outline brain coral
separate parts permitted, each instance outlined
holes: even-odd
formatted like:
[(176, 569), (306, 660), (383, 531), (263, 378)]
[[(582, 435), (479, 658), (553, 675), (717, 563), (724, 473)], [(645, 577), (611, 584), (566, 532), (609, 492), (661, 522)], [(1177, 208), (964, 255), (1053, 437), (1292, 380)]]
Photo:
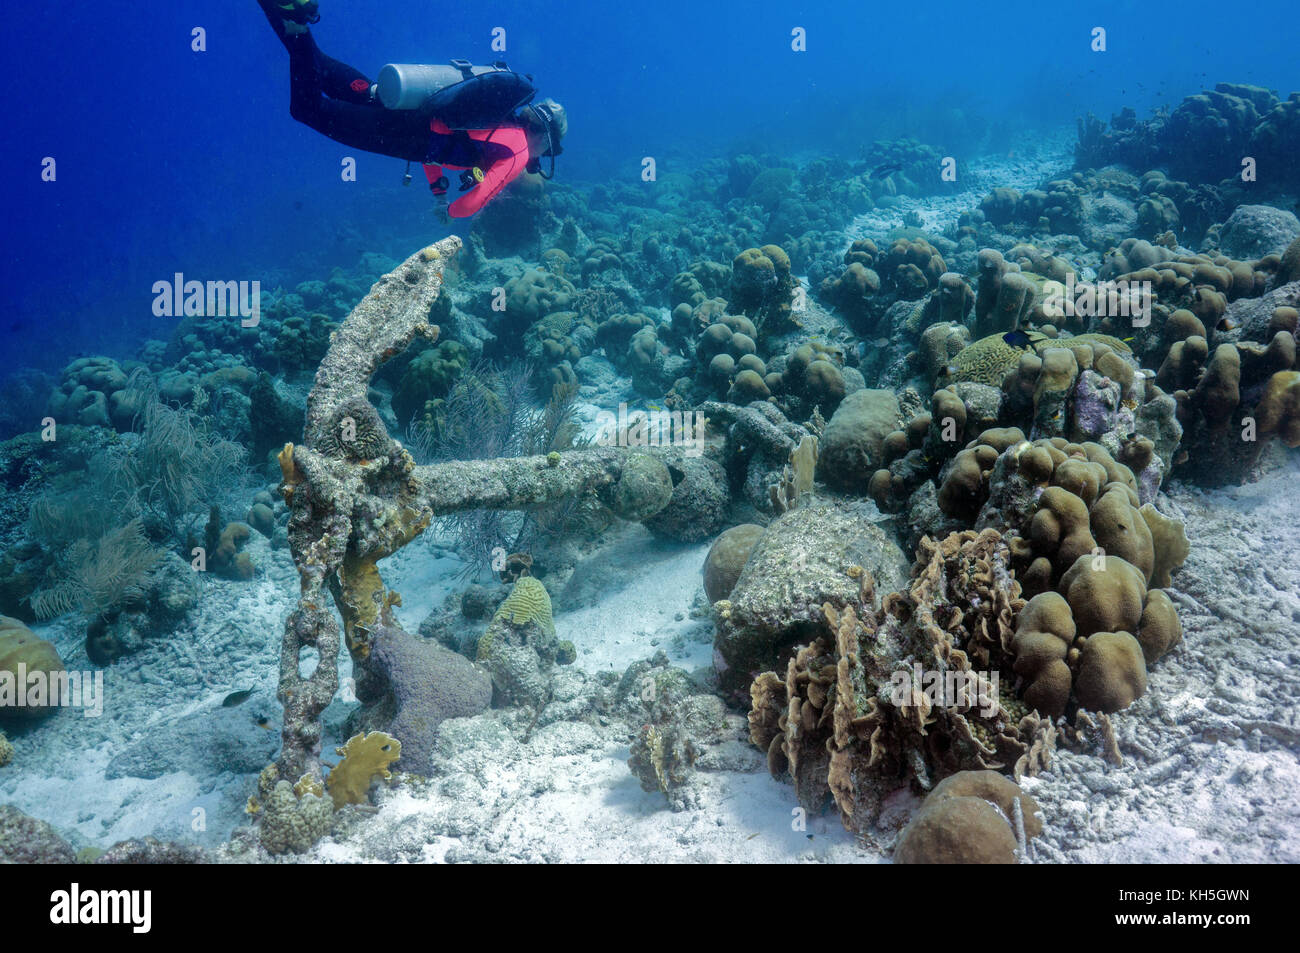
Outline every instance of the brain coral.
[(512, 625), (523, 626), (535, 621), (548, 635), (554, 635), (551, 601), (545, 586), (537, 579), (531, 576), (524, 576), (517, 581), (509, 594), (494, 615), (494, 619), (507, 619)]
[(999, 386), (1008, 372), (1016, 367), (1021, 355), (1029, 352), (1031, 348), (1012, 346), (1005, 341), (1003, 333), (996, 333), (979, 339), (964, 347), (955, 357), (950, 368), (949, 378), (954, 382), (967, 381)]
[(40, 672), (49, 675), (56, 675), (64, 671), (63, 662), (53, 644), (38, 637), (19, 620), (6, 616), (0, 616), (0, 714), (31, 719), (49, 714), (53, 709), (47, 705), (35, 706), (16, 706), (17, 697), (7, 697), (11, 691), (23, 691), (27, 686), (17, 684), (20, 665), (29, 674)]

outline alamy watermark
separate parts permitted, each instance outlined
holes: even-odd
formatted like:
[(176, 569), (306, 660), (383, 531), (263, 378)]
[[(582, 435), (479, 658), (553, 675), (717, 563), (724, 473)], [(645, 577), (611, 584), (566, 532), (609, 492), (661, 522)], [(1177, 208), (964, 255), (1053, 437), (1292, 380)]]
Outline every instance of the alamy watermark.
[(1073, 317), (1130, 317), (1134, 328), (1147, 327), (1151, 322), (1151, 310), (1153, 291), (1151, 282), (1122, 279), (1096, 282), (1076, 282), (1074, 272), (1069, 272), (1065, 283), (1050, 281), (1044, 283), (1043, 313), (1050, 318)]
[(0, 670), (0, 711), (8, 709), (65, 707), (82, 709), (85, 718), (99, 718), (103, 712), (104, 688), (103, 671), (70, 672), (66, 671), (50, 672), (40, 669), (28, 671), (26, 664), (20, 662), (14, 671)]
[(212, 281), (186, 280), (183, 273), (177, 272), (170, 281), (162, 280), (155, 282), (152, 287), (154, 297), (153, 314), (159, 317), (212, 317), (237, 316), (241, 317), (241, 326), (247, 328), (256, 327), (260, 322), (260, 281)]
[(917, 705), (920, 696), (934, 708), (956, 708), (977, 710), (982, 717), (989, 718), (997, 713), (999, 706), (999, 672), (948, 669), (944, 671), (923, 669), (921, 663), (913, 663), (911, 669), (898, 669), (891, 674), (889, 689), (891, 703), (900, 709)]
[(598, 446), (619, 447), (677, 446), (683, 448), (686, 456), (697, 457), (702, 455), (706, 424), (705, 415), (693, 411), (637, 410), (629, 413), (626, 403), (619, 403), (617, 414), (603, 409), (596, 416), (597, 435), (595, 441)]

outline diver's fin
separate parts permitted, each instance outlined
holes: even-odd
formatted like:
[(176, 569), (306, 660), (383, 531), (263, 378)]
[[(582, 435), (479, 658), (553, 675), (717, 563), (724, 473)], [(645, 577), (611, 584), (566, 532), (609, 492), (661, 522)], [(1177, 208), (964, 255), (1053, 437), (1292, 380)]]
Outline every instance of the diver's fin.
[(259, 0), (260, 5), (269, 13), (276, 12), (284, 21), (304, 26), (317, 23), (320, 19), (318, 0)]

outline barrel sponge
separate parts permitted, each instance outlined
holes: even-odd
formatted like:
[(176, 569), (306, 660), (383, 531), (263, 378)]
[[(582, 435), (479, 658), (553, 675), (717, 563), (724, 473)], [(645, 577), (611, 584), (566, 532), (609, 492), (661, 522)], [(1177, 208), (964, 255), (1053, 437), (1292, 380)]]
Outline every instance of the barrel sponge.
[(702, 571), (705, 593), (711, 603), (728, 598), (754, 546), (764, 531), (763, 527), (756, 524), (741, 524), (730, 528), (720, 534), (711, 547), (705, 559)]
[(1100, 631), (1089, 636), (1085, 642), (1077, 666), (1074, 684), (1075, 693), (1080, 705), (1085, 709), (1107, 713), (1112, 713), (1125, 708), (1142, 695), (1146, 689), (1146, 667), (1142, 647), (1136, 639), (1126, 631)]
[(1139, 511), (1148, 526), (1153, 540), (1154, 560), (1149, 586), (1158, 589), (1167, 588), (1172, 583), (1171, 574), (1181, 568), (1190, 552), (1190, 545), (1182, 522), (1162, 515), (1152, 504), (1146, 503)]
[[(19, 620), (11, 617), (0, 615), (0, 685), (9, 682), (15, 690), (23, 691), (26, 686), (18, 684), (19, 665), (25, 666), (25, 673), (43, 672), (49, 676), (64, 672), (64, 664), (53, 644), (38, 637)], [(0, 708), (0, 713), (31, 719), (42, 717), (51, 713), (53, 709), (49, 706), (24, 706)]]
[(1087, 637), (1097, 632), (1132, 632), (1137, 630), (1147, 592), (1143, 573), (1120, 557), (1099, 554), (1080, 556), (1062, 577), (1058, 589), (1069, 604), (1080, 636)]
[(1182, 626), (1175, 607), (1165, 591), (1157, 589), (1150, 592), (1138, 627), (1137, 640), (1141, 646), (1146, 664), (1151, 666), (1182, 640)]
[(1261, 435), (1275, 434), (1290, 448), (1300, 447), (1300, 371), (1279, 371), (1270, 377), (1254, 415)]
[(1014, 671), (1025, 680), (1024, 702), (1040, 712), (1054, 717), (1063, 714), (1069, 698), (1073, 676), (1066, 662), (1066, 656), (1075, 636), (1076, 628), (1069, 605), (1061, 595), (1051, 591), (1034, 596), (1018, 614), (1012, 647), (1015, 654)]
[(1090, 522), (1092, 533), (1097, 543), (1108, 556), (1117, 556), (1135, 567), (1143, 574), (1144, 582), (1150, 583), (1155, 558), (1152, 534), (1146, 521), (1132, 501), (1124, 487), (1112, 484), (1090, 509)]
[(937, 786), (900, 836), (893, 860), (899, 864), (1016, 864), (1017, 839), (1012, 826), (1013, 804), (1018, 798), (1021, 805), (1026, 837), (1038, 836), (1042, 829), (1039, 806), (1012, 782), (993, 771), (964, 771), (951, 776)]

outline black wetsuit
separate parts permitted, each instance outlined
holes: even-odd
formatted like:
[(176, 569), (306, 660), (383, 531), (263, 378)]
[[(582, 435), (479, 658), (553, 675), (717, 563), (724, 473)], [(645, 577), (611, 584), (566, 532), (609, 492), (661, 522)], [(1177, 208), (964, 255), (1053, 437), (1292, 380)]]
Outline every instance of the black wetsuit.
[(309, 30), (294, 34), (286, 33), (283, 19), (272, 0), (259, 0), (260, 5), (290, 55), (290, 113), (294, 119), (346, 146), (414, 162), (438, 162), (470, 166), (478, 164), (480, 153), (464, 136), (433, 136), (430, 127), (430, 115), (420, 110), (388, 110), (372, 94), (373, 82), (359, 71), (322, 53)]

